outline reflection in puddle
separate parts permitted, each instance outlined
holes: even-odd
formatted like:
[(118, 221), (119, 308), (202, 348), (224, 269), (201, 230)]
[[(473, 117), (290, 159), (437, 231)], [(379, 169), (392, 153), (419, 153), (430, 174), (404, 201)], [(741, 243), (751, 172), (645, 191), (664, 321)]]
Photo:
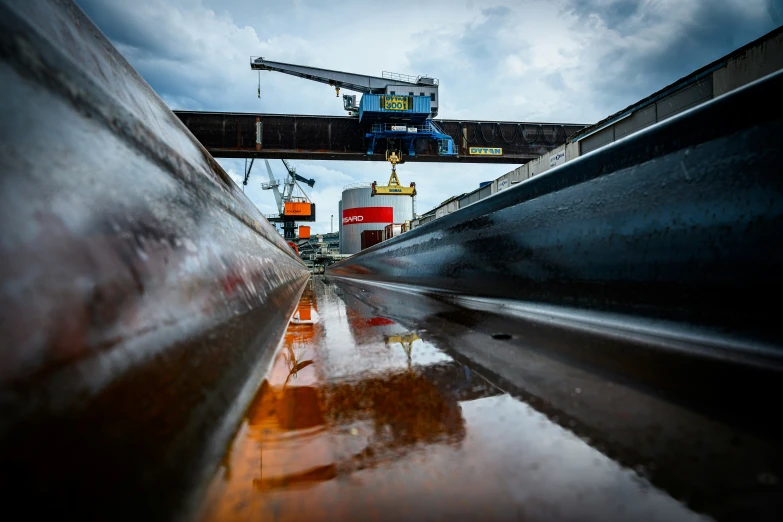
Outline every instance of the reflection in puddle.
[(407, 356), (408, 368), (411, 368), (412, 360), (411, 356), (414, 342), (421, 339), (416, 333), (410, 332), (403, 333), (405, 334), (387, 336), (385, 339), (386, 344), (399, 344)]
[(416, 519), (547, 520), (569, 519), (590, 520), (622, 519), (675, 520), (695, 518), (680, 503), (657, 491), (527, 405), (508, 396), (428, 342), (425, 334), (408, 330), (349, 297), (335, 295), (334, 288), (317, 279), (308, 286), (298, 308), (300, 319), (318, 307), (320, 321), (310, 323), (292, 322), (267, 377), (262, 384), (212, 484), (204, 511), (204, 520), (330, 520), (340, 518), (398, 520)]

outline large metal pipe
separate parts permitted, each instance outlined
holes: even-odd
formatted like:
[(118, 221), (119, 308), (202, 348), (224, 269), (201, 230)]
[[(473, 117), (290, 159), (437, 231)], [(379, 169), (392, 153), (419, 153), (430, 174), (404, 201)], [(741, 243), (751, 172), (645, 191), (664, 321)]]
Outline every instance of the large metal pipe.
[(73, 2), (0, 2), (0, 231), (0, 484), (8, 512), (26, 513), (28, 517), (56, 513), (58, 519), (161, 519), (186, 512), (190, 500), (222, 453), (223, 445), (250, 395), (248, 380), (268, 363), (309, 274), (303, 264), (216, 162)]
[(558, 354), (614, 372), (666, 391), (670, 396), (716, 408), (718, 414), (780, 433), (768, 419), (783, 368), (783, 341), (778, 316), (769, 305), (783, 290), (783, 185), (780, 140), (783, 130), (783, 73), (777, 73), (439, 219), (433, 221), (329, 267), (327, 275), (377, 282), (401, 283), (451, 292), (462, 302), (468, 294), (496, 301), (469, 300), (473, 306), (504, 310), (538, 324), (601, 333), (594, 345), (576, 344), (558, 347)]
[(783, 86), (783, 73), (778, 73), (629, 137), (422, 226), (331, 267), (330, 274), (421, 285), (467, 293), (711, 323), (773, 334), (780, 342), (777, 319), (757, 297), (783, 288), (783, 179), (780, 175), (780, 138), (783, 128), (783, 101), (777, 94)]

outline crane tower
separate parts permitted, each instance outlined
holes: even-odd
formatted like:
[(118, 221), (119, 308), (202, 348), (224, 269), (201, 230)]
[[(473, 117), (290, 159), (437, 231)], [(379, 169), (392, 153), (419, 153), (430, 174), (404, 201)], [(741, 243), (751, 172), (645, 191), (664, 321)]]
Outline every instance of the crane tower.
[[(275, 178), (268, 160), (264, 160), (270, 181), (261, 183), (262, 190), (273, 190), (279, 214), (267, 217), (270, 222), (283, 224), (284, 239), (291, 240), (296, 239), (296, 222), (306, 221), (311, 222), (316, 220), (315, 203), (312, 202), (299, 184), (300, 181), (312, 188), (316, 180), (305, 178), (297, 174), (294, 168), (284, 158), (282, 161), (288, 174), (282, 181)], [(282, 184), (283, 190), (279, 190)]]

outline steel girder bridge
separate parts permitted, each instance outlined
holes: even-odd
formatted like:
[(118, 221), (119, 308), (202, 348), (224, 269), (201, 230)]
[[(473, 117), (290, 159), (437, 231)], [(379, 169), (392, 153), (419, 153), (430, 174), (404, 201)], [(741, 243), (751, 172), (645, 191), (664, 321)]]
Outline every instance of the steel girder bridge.
[[(383, 144), (376, 148), (376, 153), (368, 154), (365, 132), (358, 119), (353, 117), (217, 112), (174, 111), (190, 131), (215, 158), (246, 158), (381, 161), (386, 161)], [(579, 124), (449, 120), (433, 120), (447, 134), (454, 137), (458, 155), (439, 155), (436, 142), (419, 138), (415, 142), (416, 156), (405, 155), (406, 161), (523, 164), (564, 144), (586, 125)]]

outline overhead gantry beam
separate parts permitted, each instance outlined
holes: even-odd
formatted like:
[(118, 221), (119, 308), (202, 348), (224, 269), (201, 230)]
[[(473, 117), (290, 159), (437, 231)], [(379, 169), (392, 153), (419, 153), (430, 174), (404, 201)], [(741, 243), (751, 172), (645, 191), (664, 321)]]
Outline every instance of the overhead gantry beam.
[[(365, 140), (366, 129), (353, 117), (209, 112), (175, 111), (178, 117), (214, 157), (232, 158), (307, 159), (336, 160), (385, 161), (385, 145), (381, 143), (376, 154), (368, 155)], [(458, 156), (438, 156), (435, 143), (423, 139), (416, 141), (416, 156), (405, 156), (406, 161), (492, 163), (522, 164), (536, 158), (565, 143), (585, 126), (580, 124), (446, 120), (434, 120), (446, 133), (453, 137), (459, 151)]]

